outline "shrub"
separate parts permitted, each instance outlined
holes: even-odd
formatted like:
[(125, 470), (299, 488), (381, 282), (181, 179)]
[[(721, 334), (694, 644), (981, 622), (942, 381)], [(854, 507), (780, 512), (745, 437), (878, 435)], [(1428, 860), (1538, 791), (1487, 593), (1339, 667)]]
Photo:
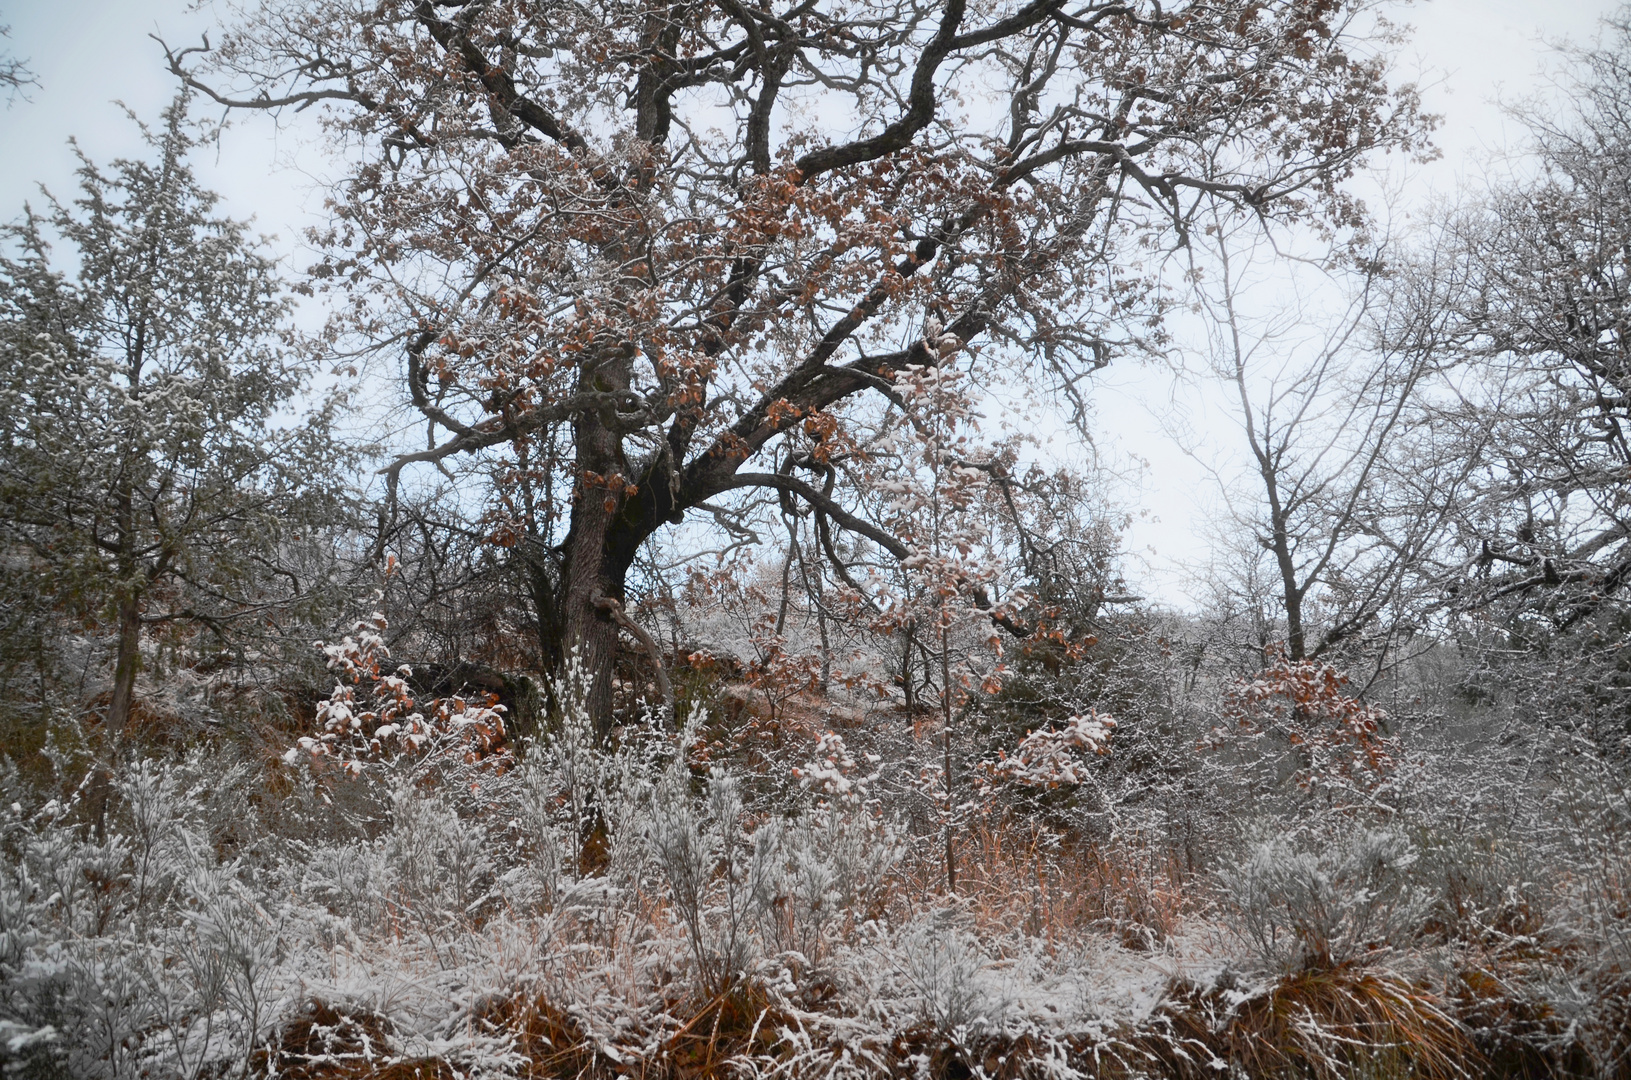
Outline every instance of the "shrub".
[(1407, 942), (1422, 924), (1428, 910), (1427, 898), (1412, 886), (1407, 872), (1417, 858), (1409, 839), (1397, 830), (1353, 825), (1331, 835), (1262, 835), (1250, 841), (1241, 857), (1218, 868), (1218, 893), (1234, 924), (1253, 950), (1253, 961), (1265, 968), (1286, 973), (1323, 970), (1382, 957), (1390, 948)]

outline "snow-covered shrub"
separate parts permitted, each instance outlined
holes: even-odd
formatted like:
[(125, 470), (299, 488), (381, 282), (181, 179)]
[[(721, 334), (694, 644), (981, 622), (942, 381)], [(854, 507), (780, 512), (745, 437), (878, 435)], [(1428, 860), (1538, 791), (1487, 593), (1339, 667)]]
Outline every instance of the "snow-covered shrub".
[(1366, 802), (1399, 766), (1399, 739), (1384, 733), (1385, 712), (1348, 691), (1349, 677), (1331, 665), (1307, 661), (1294, 662), (1280, 658), (1251, 677), (1238, 680), (1223, 697), (1223, 723), (1215, 728), (1206, 743), (1235, 757), (1231, 770), (1237, 773), (1235, 797), (1280, 786), (1288, 778), (1304, 796), (1316, 792), (1353, 801)]
[(836, 934), (844, 926), (880, 917), (894, 868), (906, 850), (899, 829), (866, 807), (834, 801), (809, 807), (790, 821), (777, 817), (768, 818), (753, 832), (752, 886), (760, 932), (768, 948), (777, 953), (794, 953), (809, 965), (821, 965)]
[[(50, 941), (61, 894), (50, 888), (51, 878), (14, 851), (14, 845), (26, 846), (31, 838), (29, 826), (20, 813), (13, 811), (5, 817), (5, 848), (0, 854), (0, 1071), (9, 1076), (25, 1073), (48, 1077), (63, 1052), (58, 1022), (62, 1019), (54, 1003), (58, 988), (54, 975), (40, 963), (39, 948)], [(60, 864), (68, 859), (51, 860)]]
[(1417, 859), (1416, 847), (1397, 829), (1353, 825), (1338, 828), (1330, 835), (1292, 833), (1269, 825), (1264, 834), (1250, 841), (1242, 855), (1218, 868), (1218, 893), (1237, 930), (1253, 949), (1255, 964), (1278, 971), (1326, 970), (1358, 960), (1378, 958), (1389, 948), (1404, 944), (1421, 925), (1428, 911), (1428, 898), (1412, 884), (1407, 872)]
[[(1534, 809), (1548, 827), (1527, 829), (1537, 859), (1545, 860), (1532, 876), (1545, 884), (1538, 888), (1522, 878), (1512, 881), (1512, 901), (1496, 912), (1502, 921), (1486, 933), (1485, 966), (1498, 969), (1514, 989), (1556, 1017), (1551, 1040), (1588, 1058), (1599, 1076), (1623, 1075), (1631, 1063), (1631, 852), (1631, 780), (1622, 761), (1595, 748), (1595, 734), (1556, 734), (1544, 744), (1545, 783), (1535, 785)], [(1546, 901), (1544, 906), (1528, 902), (1538, 894)]]
[[(222, 862), (209, 838), (211, 790), (202, 780), (197, 756), (176, 763), (137, 762), (115, 778), (116, 806), (105, 840), (81, 835), (72, 823), (71, 808), (50, 801), (30, 815), (14, 808), (0, 845), (0, 1023), (7, 1033), (0, 1060), (41, 1077), (58, 1070), (73, 1077), (204, 1077), (240, 1071), (284, 1003), (276, 968), (289, 943), (284, 938), (286, 910), (242, 862)], [(216, 777), (231, 791), (232, 771), (216, 769)]]
[[(866, 775), (840, 735), (827, 731), (817, 743), (812, 761), (792, 772), (810, 797), (765, 820), (754, 834), (756, 859), (765, 869), (757, 876), (762, 893), (761, 910), (774, 926), (768, 937), (798, 951), (810, 962), (819, 962), (831, 930), (846, 916), (855, 923), (878, 917), (890, 887), (893, 871), (905, 852), (901, 828), (869, 796), (875, 775)], [(870, 764), (876, 767), (878, 755), (865, 755)]]
[(184, 1077), (205, 1077), (241, 1067), (288, 1002), (277, 975), (280, 956), (288, 944), (284, 936), (285, 906), (266, 907), (272, 899), (236, 877), (235, 868), (200, 864), (185, 882), (186, 908), (154, 938), (137, 966), (154, 1019), (151, 1061), (165, 1063), (167, 1072)]
[(1438, 821), (1416, 828), (1418, 859), (1410, 873), (1432, 905), (1426, 925), (1436, 939), (1453, 943), (1487, 940), (1493, 935), (1528, 934), (1541, 924), (1553, 899), (1535, 860), (1542, 853), (1519, 837), (1470, 829), (1459, 831), (1445, 827)]
[[(840, 737), (830, 732), (818, 743), (816, 760), (795, 771), (809, 796), (761, 820), (750, 831), (739, 777), (717, 765), (703, 778), (696, 777), (685, 753), (675, 754), (652, 787), (646, 836), (673, 910), (687, 931), (694, 962), (705, 986), (717, 993), (749, 972), (760, 957), (776, 957), (781, 965), (802, 970), (822, 962), (839, 927), (867, 919), (889, 886), (891, 870), (904, 852), (899, 833), (864, 801), (866, 783)], [(680, 747), (691, 746), (698, 724), (692, 723), (681, 734)]]
[(679, 749), (653, 786), (646, 835), (654, 861), (661, 875), (675, 914), (684, 926), (700, 982), (711, 993), (718, 993), (737, 981), (746, 971), (749, 959), (749, 924), (753, 894), (751, 841), (741, 825), (742, 805), (739, 782), (726, 769), (715, 770), (707, 776), (705, 799), (696, 798), (688, 750), (695, 741), (697, 725), (694, 720), (681, 732)]
[(490, 699), (479, 704), (459, 696), (417, 702), (407, 681), (413, 674), (408, 664), (389, 668), (390, 653), (381, 634), (389, 627), (384, 614), (376, 611), (337, 643), (316, 643), (338, 680), (329, 698), (317, 704), (318, 733), (300, 736), (284, 755), (286, 764), (334, 762), (346, 774), (359, 775), (370, 765), (391, 761), (400, 756), (466, 764), (489, 761), (498, 769), (510, 763), (502, 706)]
[(646, 874), (651, 853), (646, 835), (654, 789), (677, 753), (674, 735), (658, 730), (651, 718), (623, 726), (611, 746), (599, 742), (586, 704), (590, 678), (575, 655), (553, 690), (560, 707), (543, 734), (528, 744), (521, 761), (501, 774), (478, 782), (490, 816), (506, 819), (517, 855), (504, 887), (532, 893), (533, 901), (547, 908), (558, 891), (570, 888), (587, 876), (602, 877), (615, 888), (638, 885)]
[(536, 744), (519, 766), (506, 777), (507, 785), (502, 790), (502, 812), (508, 816), (509, 834), (505, 837), (511, 850), (510, 864), (501, 874), (497, 885), (507, 907), (519, 912), (534, 913), (552, 910), (562, 890), (575, 877), (581, 840), (571, 813), (561, 813), (562, 802), (558, 783), (559, 771), (550, 767), (546, 750)]
[(389, 885), (389, 875), (384, 863), (382, 842), (354, 838), (340, 842), (301, 845), (294, 851), (300, 860), (298, 870), (287, 871), (302, 899), (318, 906), (341, 924), (357, 933), (366, 933), (389, 925), (389, 915), (385, 900)]
[(1010, 757), (1004, 751), (991, 771), (995, 776), (1027, 787), (1052, 788), (1083, 783), (1088, 775), (1086, 764), (1078, 752), (1085, 751), (1101, 756), (1109, 753), (1109, 743), (1116, 724), (1114, 720), (1090, 711), (1086, 714), (1070, 716), (1059, 728), (1044, 728), (1028, 733)]
[(991, 961), (978, 940), (966, 930), (950, 925), (944, 919), (931, 916), (912, 924), (898, 939), (896, 962), (905, 981), (915, 994), (919, 1021), (944, 1034), (958, 1036), (975, 1029), (1000, 1027), (1008, 1003), (993, 992), (982, 977)]
[(464, 820), (440, 790), (423, 791), (405, 784), (393, 792), (391, 829), (383, 840), (383, 865), (388, 874), (386, 900), (400, 916), (420, 923), (429, 934), (439, 931), (438, 920), (447, 926), (468, 926), (492, 897), (497, 871), (490, 853), (491, 837), (481, 823)]

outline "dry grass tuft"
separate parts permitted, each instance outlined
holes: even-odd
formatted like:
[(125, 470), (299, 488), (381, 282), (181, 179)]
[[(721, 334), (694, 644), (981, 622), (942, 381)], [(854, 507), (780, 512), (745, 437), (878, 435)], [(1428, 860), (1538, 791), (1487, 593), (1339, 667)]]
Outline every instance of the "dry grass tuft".
[(963, 1042), (950, 1039), (931, 1026), (920, 1026), (900, 1034), (891, 1042), (889, 1056), (892, 1075), (900, 1077), (932, 1077), (938, 1080), (967, 1080), (978, 1075), (983, 1080), (1019, 1080), (1036, 1074), (1044, 1056), (1037, 1040), (1030, 1036), (986, 1035)]
[(659, 1043), (655, 1053), (643, 1057), (598, 1046), (582, 1025), (544, 995), (518, 995), (490, 1000), (477, 1011), (476, 1022), (486, 1035), (508, 1036), (525, 1063), (517, 1075), (532, 1080), (598, 1080), (616, 1077), (646, 1080), (733, 1080), (744, 1073), (743, 1061), (751, 1056), (760, 1070), (777, 1062), (788, 1017), (763, 989), (751, 983), (743, 983), (702, 1003), (671, 1002), (666, 1014), (673, 1019), (686, 1018)]
[(257, 1053), (252, 1060), (252, 1075), (278, 1076), (281, 1080), (374, 1080), (453, 1080), (454, 1073), (445, 1063), (434, 1060), (406, 1062), (392, 1060), (388, 1048), (393, 1026), (382, 1014), (364, 1009), (338, 1007), (313, 999), (292, 1019), (285, 1024), (275, 1044)]
[[(1020, 928), (1033, 937), (1062, 940), (1085, 930), (1109, 933), (1130, 949), (1141, 952), (1164, 944), (1177, 929), (1189, 905), (1182, 868), (1176, 856), (1162, 845), (1127, 842), (1108, 848), (1064, 836), (1035, 823), (1007, 816), (980, 821), (964, 831), (958, 850), (960, 894), (972, 900), (978, 927), (999, 932)], [(925, 868), (920, 876), (929, 879), (941, 871), (938, 864)]]
[(491, 998), (478, 1007), (474, 1016), (477, 1026), (486, 1034), (509, 1035), (526, 1063), (520, 1075), (525, 1077), (575, 1078), (596, 1075), (597, 1058), (602, 1057), (574, 1019), (543, 995), (517, 995), (506, 998)]
[(1485, 1075), (1486, 1061), (1458, 1022), (1446, 1013), (1435, 996), (1393, 975), (1345, 965), (1332, 970), (1300, 972), (1252, 993), (1229, 986), (1181, 987), (1153, 1020), (1152, 1029), (1131, 1041), (1161, 1065), (1163, 1074), (1181, 1078), (1218, 1076), (1228, 1070), (1255, 1078), (1297, 1077), (1312, 1080), (1351, 1080), (1356, 1077), (1408, 1077), (1441, 1080)]
[(740, 1070), (731, 1066), (744, 1057), (756, 1057), (760, 1066), (771, 1063), (782, 1040), (779, 1032), (788, 1022), (787, 1016), (758, 985), (744, 981), (709, 1001), (666, 1041), (662, 1054), (664, 1080), (710, 1080), (736, 1076)]
[(446, 1062), (436, 1059), (428, 1058), (415, 1060), (396, 1060), (362, 1074), (344, 1074), (350, 1076), (365, 1076), (370, 1080), (463, 1080), (462, 1074)]
[(1452, 984), (1457, 1012), (1488, 1064), (1488, 1075), (1495, 1077), (1528, 1078), (1595, 1075), (1588, 1058), (1573, 1037), (1568, 1023), (1549, 1002), (1533, 998), (1510, 980), (1522, 970), (1514, 964), (1488, 966), (1473, 966), (1458, 972)]

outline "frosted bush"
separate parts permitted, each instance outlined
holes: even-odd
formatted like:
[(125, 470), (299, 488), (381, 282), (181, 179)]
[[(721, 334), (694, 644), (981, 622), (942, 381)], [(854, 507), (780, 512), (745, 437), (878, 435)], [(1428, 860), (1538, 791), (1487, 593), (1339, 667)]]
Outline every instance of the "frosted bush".
[(1429, 910), (1427, 895), (1411, 886), (1407, 872), (1417, 859), (1415, 848), (1403, 833), (1393, 829), (1356, 826), (1334, 837), (1311, 836), (1300, 840), (1284, 833), (1253, 839), (1243, 856), (1218, 868), (1219, 893), (1237, 928), (1253, 947), (1258, 964), (1283, 971), (1324, 969), (1367, 958), (1403, 941), (1418, 928)]
[[(839, 736), (829, 733), (818, 744), (816, 761), (794, 772), (804, 782), (808, 803), (796, 802), (746, 829), (741, 783), (735, 775), (716, 766), (704, 780), (694, 776), (684, 753), (673, 755), (652, 787), (645, 836), (676, 915), (686, 928), (694, 962), (705, 986), (716, 992), (746, 974), (760, 958), (776, 957), (782, 969), (807, 969), (823, 960), (839, 927), (865, 917), (888, 887), (890, 873), (904, 851), (897, 831), (861, 801), (867, 786)], [(679, 737), (682, 749), (695, 742), (696, 720)]]
[(353, 841), (331, 844), (302, 845), (297, 852), (300, 862), (299, 870), (290, 872), (302, 898), (318, 905), (348, 927), (360, 932), (390, 924), (386, 894), (388, 878), (382, 852), (383, 842)]
[(339, 679), (329, 698), (316, 704), (317, 733), (300, 736), (282, 756), (286, 764), (319, 767), (326, 762), (335, 764), (343, 773), (355, 777), (401, 758), (420, 761), (426, 766), (453, 763), (474, 764), (490, 759), (497, 764), (510, 763), (502, 706), (489, 695), (484, 703), (457, 696), (418, 702), (407, 680), (414, 674), (408, 665), (389, 666), (390, 653), (381, 634), (389, 627), (384, 614), (376, 611), (335, 644), (315, 643)]
[(557, 794), (556, 771), (547, 767), (543, 750), (536, 748), (508, 778), (504, 808), (508, 814), (511, 835), (506, 838), (514, 847), (514, 863), (500, 875), (497, 887), (509, 909), (522, 912), (543, 912), (552, 908), (576, 867), (580, 842), (570, 815), (562, 815)]
[(814, 752), (814, 759), (801, 768), (794, 768), (793, 775), (806, 789), (818, 792), (822, 795), (852, 802), (865, 793), (865, 784), (854, 776), (858, 766), (841, 736), (829, 731), (820, 738)]
[(990, 988), (985, 977), (990, 961), (975, 936), (932, 916), (918, 921), (899, 937), (895, 960), (906, 982), (915, 995), (919, 1021), (947, 1035), (957, 1035), (1001, 1026), (1008, 1004)]
[(740, 822), (742, 807), (739, 783), (727, 771), (717, 770), (708, 777), (705, 802), (692, 793), (693, 778), (686, 750), (696, 741), (697, 721), (693, 719), (681, 733), (679, 749), (653, 787), (646, 837), (677, 917), (685, 927), (699, 978), (711, 992), (719, 992), (742, 976), (748, 964), (747, 926), (753, 892), (751, 849)]
[(155, 939), (137, 967), (154, 1018), (153, 1057), (165, 1063), (169, 1072), (184, 1077), (212, 1076), (241, 1065), (289, 1002), (276, 974), (280, 952), (286, 944), (282, 932), (286, 910), (270, 913), (247, 886), (233, 875), (231, 867), (198, 867), (185, 885), (187, 909)]
[[(308, 942), (287, 940), (287, 912), (241, 862), (221, 862), (208, 834), (214, 793), (202, 780), (201, 758), (193, 757), (174, 764), (138, 763), (116, 779), (117, 808), (104, 841), (79, 835), (56, 802), (8, 820), (0, 853), (0, 1022), (6, 1033), (0, 1061), (40, 1075), (117, 1078), (147, 1076), (188, 1078), (234, 1074), (247, 1067), (249, 1055), (287, 1002), (279, 959)], [(216, 775), (230, 792), (235, 776), (218, 769)]]
[(1028, 733), (1011, 757), (1003, 753), (991, 771), (998, 777), (1025, 786), (1045, 789), (1084, 783), (1089, 775), (1086, 761), (1079, 755), (1082, 750), (1102, 757), (1110, 752), (1110, 739), (1117, 725), (1115, 721), (1090, 710), (1087, 714), (1071, 716), (1059, 729), (1046, 728)]
[(761, 932), (769, 948), (777, 952), (794, 951), (809, 964), (820, 964), (838, 930), (848, 921), (858, 922), (876, 915), (890, 884), (890, 875), (905, 852), (898, 828), (860, 806), (834, 803), (810, 807), (790, 822), (774, 816), (760, 825), (753, 835), (753, 886)]
[[(6, 1075), (31, 1065), (37, 1070), (50, 1063), (61, 1038), (51, 1000), (55, 991), (54, 971), (41, 969), (40, 947), (48, 941), (59, 895), (49, 888), (50, 877), (42, 879), (26, 859), (15, 860), (0, 853), (0, 1068)], [(6, 848), (19, 841), (27, 845), (26, 826), (14, 819), (6, 821)]]
[(394, 906), (399, 906), (433, 933), (439, 922), (463, 927), (478, 915), (478, 908), (491, 897), (496, 878), (495, 866), (488, 853), (489, 837), (479, 823), (464, 821), (440, 791), (423, 792), (405, 783), (392, 794), (392, 827), (384, 842), (383, 864), (388, 876), (387, 895)]

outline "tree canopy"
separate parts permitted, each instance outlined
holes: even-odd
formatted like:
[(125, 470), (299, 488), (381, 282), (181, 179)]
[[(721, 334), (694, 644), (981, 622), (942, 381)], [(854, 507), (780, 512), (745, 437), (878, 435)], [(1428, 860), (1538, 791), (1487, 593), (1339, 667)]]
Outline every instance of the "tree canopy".
[(319, 276), (346, 292), (352, 330), (401, 355), (403, 393), (426, 423), (426, 447), (390, 464), (390, 481), (413, 464), (492, 454), (504, 463), (494, 492), (493, 532), (530, 560), (543, 651), (556, 664), (574, 648), (597, 673), (596, 712), (604, 716), (624, 578), (642, 543), (665, 524), (734, 489), (774, 488), (900, 558), (909, 547), (846, 508), (845, 472), (861, 453), (856, 401), (896, 396), (896, 380), (912, 367), (965, 364), (986, 348), (1070, 396), (1084, 374), (1155, 329), (1163, 309), (1150, 264), (1162, 248), (1182, 242), (1199, 207), (1221, 200), (1246, 213), (1356, 227), (1363, 211), (1342, 185), (1372, 150), (1421, 148), (1427, 125), (1412, 87), (1389, 84), (1389, 27), (1363, 2), (1088, 3), (904, 4), (592, 3), (281, 0), (258, 7), (220, 44), (168, 49), (172, 69), (200, 93), (239, 109), (320, 108), (353, 167), (337, 186)]
[[(7, 551), (19, 555), (6, 569), (29, 579), (28, 591), (88, 626), (115, 626), (118, 645), (107, 725), (115, 740), (129, 715), (145, 642), (209, 633), (218, 649), (243, 648), (249, 629), (311, 595), (320, 575), (306, 573), (310, 552), (294, 543), (333, 523), (344, 498), (338, 470), (348, 454), (334, 435), (330, 407), (310, 408), (310, 365), (288, 346), (289, 305), (274, 263), (256, 248), (243, 224), (213, 215), (216, 196), (200, 187), (186, 160), (200, 137), (188, 124), (184, 97), (167, 109), (161, 129), (145, 132), (151, 160), (120, 159), (107, 170), (81, 156), (79, 199), (24, 218), (10, 233), (16, 252), (0, 260), (0, 522)], [(49, 235), (67, 245), (78, 265), (75, 278), (53, 268)]]

